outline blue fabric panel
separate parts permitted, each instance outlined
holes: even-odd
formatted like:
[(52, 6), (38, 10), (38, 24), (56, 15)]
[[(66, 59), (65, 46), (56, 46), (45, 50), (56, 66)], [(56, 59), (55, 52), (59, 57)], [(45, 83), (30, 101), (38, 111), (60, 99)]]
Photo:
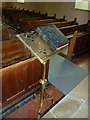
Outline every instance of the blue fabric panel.
[(77, 85), (88, 75), (88, 71), (82, 68), (68, 60), (58, 55), (57, 55), (53, 57), (50, 62), (49, 74), (48, 78), (51, 83), (56, 86), (57, 89), (61, 91), (66, 95)]

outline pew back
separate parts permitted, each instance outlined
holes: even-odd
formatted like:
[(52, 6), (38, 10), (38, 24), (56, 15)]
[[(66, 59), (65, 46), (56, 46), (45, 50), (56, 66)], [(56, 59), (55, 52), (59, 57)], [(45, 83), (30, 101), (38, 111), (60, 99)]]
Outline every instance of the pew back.
[(73, 40), (72, 38), (73, 36), (73, 34), (76, 30), (78, 32), (77, 37), (74, 42), (71, 41), (71, 44), (73, 44), (69, 46), (74, 46), (73, 47), (73, 50), (72, 47), (70, 48), (72, 49), (71, 51), (69, 48), (69, 52), (72, 52), (67, 54), (72, 55), (68, 57), (72, 58), (70, 57), (75, 57), (79, 55), (87, 50), (89, 50), (90, 48), (90, 39), (89, 41), (90, 35), (90, 29), (89, 20), (87, 24), (78, 25), (68, 26), (60, 28), (61, 32), (64, 33), (64, 36), (65, 34), (68, 39)]
[(26, 59), (30, 57), (30, 53), (26, 47), (17, 39), (19, 38), (13, 38), (13, 39), (5, 41), (2, 42), (2, 47), (1, 45), (0, 49), (2, 49), (2, 57), (1, 55), (2, 59), (1, 57), (2, 61), (2, 67), (8, 66), (9, 65), (14, 64), (22, 60)]

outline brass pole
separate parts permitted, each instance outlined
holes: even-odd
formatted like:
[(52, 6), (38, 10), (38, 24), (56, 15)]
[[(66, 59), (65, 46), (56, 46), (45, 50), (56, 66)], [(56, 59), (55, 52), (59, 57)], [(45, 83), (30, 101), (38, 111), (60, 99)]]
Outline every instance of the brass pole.
[(43, 65), (43, 75), (41, 81), (40, 79), (41, 87), (41, 91), (40, 98), (40, 102), (38, 110), (38, 119), (40, 119), (41, 114), (40, 116), (41, 113), (41, 111), (44, 101), (45, 94), (44, 96), (45, 92), (45, 87), (47, 80), (45, 79), (46, 71), (46, 61)]

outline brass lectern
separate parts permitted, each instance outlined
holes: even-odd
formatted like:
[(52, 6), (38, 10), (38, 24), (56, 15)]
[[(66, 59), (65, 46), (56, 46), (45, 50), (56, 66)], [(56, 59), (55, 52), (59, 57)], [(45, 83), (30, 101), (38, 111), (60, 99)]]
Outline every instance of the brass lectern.
[(24, 33), (17, 35), (17, 36), (24, 45), (27, 46), (27, 47), (30, 51), (31, 52), (34, 54), (41, 63), (42, 65), (43, 63), (43, 74), (41, 80), (40, 78), (41, 89), (40, 98), (40, 102), (38, 110), (38, 117), (36, 118), (40, 119), (42, 110), (42, 108), (44, 101), (48, 100), (52, 100), (53, 103), (53, 97), (49, 97), (46, 92), (46, 86), (47, 80), (45, 79), (46, 69), (46, 64), (47, 62), (52, 56), (61, 52), (62, 48), (66, 47), (68, 45), (68, 41), (64, 35), (53, 25), (49, 25), (47, 26), (42, 26), (36, 29), (36, 31), (32, 31), (28, 33)]

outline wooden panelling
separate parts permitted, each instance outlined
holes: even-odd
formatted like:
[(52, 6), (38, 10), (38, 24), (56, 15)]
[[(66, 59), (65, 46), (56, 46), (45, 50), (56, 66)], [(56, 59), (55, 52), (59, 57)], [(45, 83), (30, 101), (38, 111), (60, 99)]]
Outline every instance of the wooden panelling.
[[(24, 62), (20, 62), (4, 68), (0, 70), (1, 73), (2, 71), (2, 88), (3, 104), (7, 101), (8, 102), (4, 105), (6, 105), (20, 96), (33, 89), (35, 89), (39, 84), (40, 86), (39, 81), (42, 77), (43, 66), (42, 65), (35, 57), (34, 57), (23, 61)], [(47, 66), (46, 78), (48, 78), (48, 71), (49, 67), (49, 63), (48, 61)]]
[[(71, 57), (75, 57), (75, 56), (79, 55), (89, 49), (90, 49), (90, 39), (89, 41), (90, 35), (90, 25), (89, 24), (90, 20), (86, 23), (88, 24), (77, 25), (69, 26), (60, 28), (61, 32), (63, 32), (64, 36), (65, 34), (67, 38), (72, 40), (69, 40), (71, 41), (70, 44), (68, 52), (68, 55), (71, 59)], [(73, 40), (72, 38), (75, 31), (79, 32), (78, 33), (77, 38), (75, 36), (76, 39), (73, 38)]]

